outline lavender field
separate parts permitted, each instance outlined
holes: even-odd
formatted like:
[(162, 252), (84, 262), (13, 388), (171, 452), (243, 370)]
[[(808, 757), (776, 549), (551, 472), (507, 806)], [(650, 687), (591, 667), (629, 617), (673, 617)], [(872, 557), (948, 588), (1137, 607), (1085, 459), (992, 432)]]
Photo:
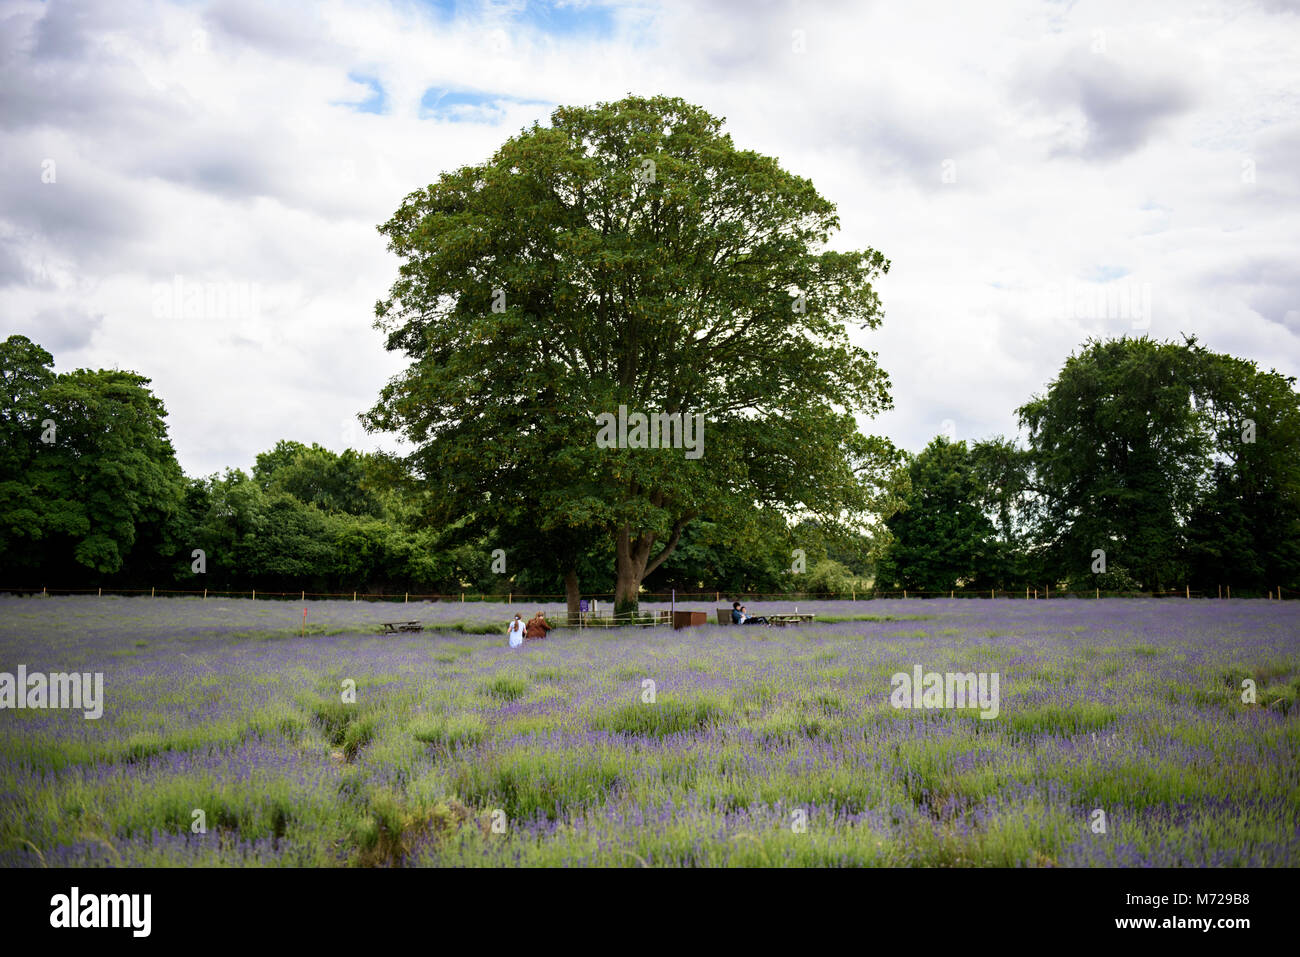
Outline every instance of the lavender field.
[[(104, 714), (96, 721), (70, 710), (0, 710), (0, 863), (7, 865), (436, 865), (1297, 866), (1300, 855), (1300, 602), (1147, 600), (957, 600), (800, 603), (827, 619), (800, 628), (560, 630), (514, 651), (498, 631), (521, 605), (307, 602), (307, 636), (301, 636), (302, 603), (240, 600), (2, 597), (0, 601), (0, 671), (104, 672)], [(985, 721), (972, 710), (903, 710), (890, 706), (891, 674), (927, 670), (1000, 674), (999, 716)], [(418, 617), (435, 630), (397, 637), (378, 637), (376, 622)], [(1257, 702), (1242, 703), (1242, 680), (1256, 682)], [(342, 701), (344, 682), (355, 681), (356, 703)], [(642, 701), (647, 679), (654, 682), (655, 703)], [(758, 614), (791, 606), (750, 604)], [(207, 831), (191, 829), (201, 810)]]

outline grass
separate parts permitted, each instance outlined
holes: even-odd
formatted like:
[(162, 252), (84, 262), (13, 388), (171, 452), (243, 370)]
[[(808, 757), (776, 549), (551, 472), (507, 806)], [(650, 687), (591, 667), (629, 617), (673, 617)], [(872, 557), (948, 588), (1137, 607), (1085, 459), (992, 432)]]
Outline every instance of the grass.
[(591, 721), (592, 729), (618, 734), (660, 737), (697, 731), (706, 727), (725, 712), (718, 702), (704, 699), (687, 700), (659, 699), (652, 703), (638, 702), (620, 705), (597, 714)]
[(1011, 734), (1026, 735), (1050, 734), (1055, 735), (1072, 735), (1104, 729), (1116, 721), (1120, 713), (1119, 709), (1089, 702), (1065, 706), (1052, 704), (1013, 712), (1005, 716), (1005, 725)]
[(480, 715), (466, 714), (449, 717), (441, 716), (420, 721), (412, 728), (412, 735), (416, 740), (446, 748), (452, 748), (464, 745), (477, 745), (486, 735), (486, 724)]
[(495, 698), (510, 701), (520, 698), (527, 692), (529, 685), (527, 679), (514, 675), (499, 675), (488, 681), (480, 684), (479, 689), (482, 694)]

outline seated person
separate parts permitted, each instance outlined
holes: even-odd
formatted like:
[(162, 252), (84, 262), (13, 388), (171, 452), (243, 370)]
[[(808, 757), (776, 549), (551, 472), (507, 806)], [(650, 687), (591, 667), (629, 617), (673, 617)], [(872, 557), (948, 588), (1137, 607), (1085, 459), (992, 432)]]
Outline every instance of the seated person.
[(733, 604), (731, 615), (732, 624), (740, 624), (744, 621), (744, 616), (741, 610), (741, 604), (736, 600)]
[(739, 609), (740, 618), (738, 623), (743, 625), (758, 624), (768, 624), (768, 618), (761, 616), (748, 616), (746, 607), (742, 606)]
[(545, 639), (547, 632), (552, 628), (545, 619), (543, 612), (538, 611), (534, 617), (528, 621), (525, 627), (525, 640), (538, 640)]

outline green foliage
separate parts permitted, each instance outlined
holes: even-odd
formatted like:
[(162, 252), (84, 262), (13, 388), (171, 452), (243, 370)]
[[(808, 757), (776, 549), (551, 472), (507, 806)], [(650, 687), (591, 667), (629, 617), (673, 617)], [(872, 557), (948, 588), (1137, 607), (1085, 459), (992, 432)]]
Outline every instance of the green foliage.
[(440, 631), (456, 631), (464, 634), (477, 635), (501, 635), (506, 634), (506, 626), (497, 622), (485, 621), (461, 621), (445, 625), (440, 624), (436, 627)]
[(23, 336), (10, 336), (0, 347), (0, 439), (0, 569), (8, 576), (79, 577), (119, 572), (131, 557), (147, 564), (153, 552), (168, 548), (167, 528), (180, 506), (183, 478), (167, 435), (164, 406), (147, 388), (149, 379), (128, 372), (79, 370), (57, 375), (52, 372), (53, 356)]
[(1140, 592), (1143, 586), (1125, 567), (1108, 563), (1106, 572), (1078, 574), (1069, 579), (1069, 586), (1072, 590), (1085, 592), (1098, 590), (1109, 593)]
[(521, 677), (513, 675), (498, 675), (490, 681), (480, 685), (480, 692), (491, 697), (499, 698), (508, 701), (520, 698), (527, 692), (529, 686), (527, 680)]
[(809, 592), (816, 594), (844, 594), (850, 592), (855, 580), (849, 569), (834, 560), (826, 558), (809, 568), (803, 587)]
[(654, 703), (634, 702), (618, 706), (596, 715), (592, 721), (593, 729), (612, 733), (656, 737), (695, 731), (703, 728), (727, 711), (718, 703), (708, 699), (684, 700), (662, 697)]
[(975, 581), (991, 553), (994, 528), (980, 505), (983, 492), (971, 453), (964, 441), (952, 442), (939, 436), (907, 465), (900, 509), (886, 521), (891, 537), (877, 568), (877, 587), (897, 587), (921, 590), (948, 590)]
[(447, 748), (452, 748), (462, 745), (477, 745), (486, 734), (486, 726), (482, 718), (471, 713), (453, 716), (440, 716), (419, 722), (412, 728), (412, 736), (419, 741)]
[(1188, 522), (1189, 577), (1194, 586), (1207, 590), (1228, 579), (1241, 588), (1270, 591), (1276, 586), (1300, 581), (1300, 408), (1294, 379), (1258, 369), (1252, 362), (1209, 352), (1192, 341), (1188, 343), (1198, 367), (1197, 392), (1213, 438), (1214, 459), (1206, 483), (1208, 489)]
[(343, 512), (351, 515), (381, 517), (385, 515), (384, 503), (375, 485), (378, 471), (374, 457), (348, 449), (338, 455), (314, 443), (309, 449), (301, 443), (281, 440), (271, 452), (258, 454), (252, 477), (266, 492), (281, 491), (308, 505), (314, 505), (326, 512)]
[[(619, 102), (555, 110), (550, 127), (536, 126), (505, 142), (487, 163), (450, 172), (411, 194), (381, 231), (402, 263), (389, 296), (375, 307), (390, 350), (405, 353), (411, 365), (385, 388), (365, 420), (373, 428), (402, 431), (416, 447), (410, 464), (430, 481), (431, 507), (442, 516), (487, 515), (515, 530), (527, 524), (557, 539), (568, 571), (577, 559), (567, 534), (613, 541), (618, 608), (633, 606), (641, 581), (673, 552), (685, 528), (699, 516), (730, 526), (759, 506), (831, 515), (866, 504), (859, 472), (880, 448), (858, 433), (853, 413), (873, 413), (888, 406), (887, 380), (872, 354), (849, 340), (846, 322), (875, 328), (881, 317), (872, 281), (890, 265), (878, 251), (832, 252), (825, 245), (838, 224), (834, 206), (771, 158), (736, 149), (715, 117), (678, 99), (630, 97)], [(628, 410), (705, 415), (704, 456), (688, 459), (682, 449), (597, 448), (596, 415)]]
[(1032, 709), (1018, 710), (1005, 715), (1005, 722), (1009, 733), (1021, 735), (1050, 734), (1069, 735), (1100, 730), (1112, 724), (1120, 714), (1119, 709), (1094, 702), (1079, 702), (1068, 705), (1046, 705)]
[[(1254, 363), (1210, 352), (1190, 338), (1184, 343), (1161, 343), (1145, 338), (1088, 341), (1079, 354), (1071, 356), (1046, 392), (1018, 410), (1029, 431), (1030, 454), (1040, 501), (1035, 531), (1044, 566), (1053, 578), (1096, 587), (1134, 582), (1149, 591), (1190, 580), (1206, 590), (1223, 581), (1262, 590), (1300, 581), (1300, 463), (1293, 452), (1300, 446), (1300, 398), (1291, 379), (1258, 370)], [(1107, 575), (1113, 567), (1124, 582), (1104, 582), (1091, 571), (1096, 549), (1106, 553)]]

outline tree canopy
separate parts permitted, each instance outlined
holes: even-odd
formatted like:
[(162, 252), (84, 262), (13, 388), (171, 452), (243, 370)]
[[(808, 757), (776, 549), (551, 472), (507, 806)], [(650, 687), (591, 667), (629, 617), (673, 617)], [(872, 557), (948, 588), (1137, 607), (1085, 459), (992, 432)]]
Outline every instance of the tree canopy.
[[(1129, 337), (1089, 342), (1069, 359), (1045, 393), (1018, 410), (1029, 435), (1029, 451), (1040, 501), (1035, 534), (1046, 570), (1077, 583), (1097, 574), (1121, 574), (1151, 591), (1190, 579), (1203, 585), (1226, 581), (1261, 588), (1294, 582), (1297, 574), (1295, 533), (1300, 516), (1300, 472), (1295, 453), (1300, 446), (1300, 401), (1292, 379), (1258, 369), (1253, 363), (1208, 351), (1192, 337), (1181, 343)], [(1094, 556), (1104, 551), (1104, 573)]]
[(179, 508), (183, 478), (166, 431), (164, 404), (147, 389), (150, 380), (130, 372), (78, 370), (55, 375), (51, 353), (17, 334), (0, 343), (0, 428), (3, 432), (3, 450), (0, 454), (0, 557), (5, 572), (46, 573), (72, 564), (93, 572), (114, 573), (124, 566), (142, 533), (159, 534)]
[(991, 562), (995, 528), (982, 507), (982, 488), (971, 452), (964, 441), (951, 442), (940, 435), (907, 464), (901, 507), (885, 522), (892, 539), (877, 569), (877, 583), (917, 590), (947, 591), (977, 580)]
[[(888, 408), (888, 380), (871, 353), (850, 340), (848, 326), (875, 328), (883, 315), (873, 281), (890, 267), (879, 251), (831, 251), (826, 244), (839, 225), (834, 205), (773, 158), (736, 148), (716, 117), (679, 99), (630, 97), (616, 103), (556, 110), (550, 120), (507, 140), (487, 162), (442, 174), (436, 182), (411, 194), (381, 230), (401, 262), (397, 280), (375, 310), (389, 349), (406, 354), (411, 365), (386, 386), (366, 420), (370, 428), (403, 432), (417, 447), (409, 461), (430, 483), (431, 509), (446, 518), (469, 514), (503, 519), (525, 508), (542, 533), (566, 529), (614, 540), (617, 602), (634, 605), (642, 580), (671, 555), (692, 520), (735, 525), (754, 510), (835, 518), (867, 504), (863, 475), (883, 446), (859, 433), (854, 416)], [(682, 448), (600, 447), (596, 417), (619, 412), (702, 417), (704, 443), (696, 457)]]

